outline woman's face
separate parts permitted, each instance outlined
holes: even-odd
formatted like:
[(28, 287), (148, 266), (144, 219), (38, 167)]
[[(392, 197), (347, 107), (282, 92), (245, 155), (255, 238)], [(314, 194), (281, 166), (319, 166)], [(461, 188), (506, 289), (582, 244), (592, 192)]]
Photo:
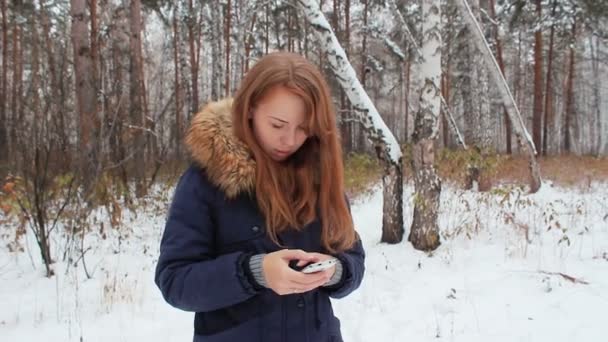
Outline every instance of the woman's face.
[(306, 109), (304, 101), (298, 96), (288, 91), (285, 87), (278, 86), (269, 90), (255, 108), (252, 113), (252, 124), (253, 132), (258, 143), (266, 154), (272, 159), (279, 162), (285, 160), (294, 153), (301, 147), (308, 137), (306, 123)]

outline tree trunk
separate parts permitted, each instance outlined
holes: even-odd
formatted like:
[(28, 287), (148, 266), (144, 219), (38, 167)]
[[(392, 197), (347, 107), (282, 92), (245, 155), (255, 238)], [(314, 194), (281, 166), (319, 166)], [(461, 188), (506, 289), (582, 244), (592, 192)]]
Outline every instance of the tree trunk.
[[(546, 77), (545, 102), (544, 109), (543, 138), (542, 140), (543, 144), (542, 152), (544, 156), (548, 155), (548, 149), (549, 133), (553, 131), (554, 122), (553, 115), (552, 92), (552, 80), (551, 75), (552, 71), (554, 36), (554, 23), (552, 22), (550, 32), (549, 47)], [(557, 3), (557, 1), (553, 0), (553, 3), (551, 15), (552, 21), (554, 20)]]
[(269, 14), (270, 9), (268, 3), (266, 3), (265, 8), (265, 13), (264, 34), (264, 48), (265, 54), (268, 54), (269, 50), (269, 21), (270, 23)]
[(477, 54), (475, 50), (474, 40), (471, 36), (473, 34), (466, 26), (464, 30), (468, 39), (462, 41), (462, 46), (458, 47), (461, 54), (461, 62), (458, 64), (462, 67), (459, 71), (461, 84), (460, 89), (462, 98), (463, 116), (466, 123), (464, 133), (465, 143), (474, 146), (479, 146), (480, 142), (478, 138), (481, 129), (479, 108), (477, 99), (479, 96), (479, 90), (474, 88), (477, 84), (477, 67), (476, 63), (478, 63)]
[(225, 44), (226, 42), (225, 51), (225, 96), (228, 97), (230, 96), (230, 45), (231, 41), (230, 37), (231, 31), (231, 0), (228, 0), (227, 2), (225, 22)]
[(8, 32), (7, 7), (6, 0), (1, 0), (0, 6), (2, 18), (2, 62), (0, 92), (0, 165), (9, 158), (8, 138), (7, 135), (8, 131), (7, 122), (8, 124), (7, 115), (7, 102), (8, 84), (7, 80), (8, 76)]
[(535, 157), (536, 150), (533, 142), (526, 129), (516, 104), (504, 78), (496, 61), (492, 54), (491, 50), (486, 41), (483, 34), (474, 17), (466, 0), (457, 0), (456, 3), (463, 19), (470, 30), (476, 36), (473, 40), (481, 53), (482, 59), (488, 69), (489, 75), (499, 90), (504, 105), (515, 130), (515, 133), (519, 143), (529, 159), (530, 179), (530, 192), (537, 192), (541, 185), (540, 170)]
[(254, 31), (257, 18), (257, 11), (253, 16), (250, 28), (248, 33), (246, 33), (245, 40), (245, 54), (244, 69), (244, 73), (248, 72), (249, 69), (250, 59), (251, 48), (255, 46), (255, 39), (253, 33)]
[(225, 89), (222, 84), (225, 77), (223, 77), (224, 61), (222, 57), (222, 52), (224, 49), (222, 43), (223, 32), (222, 25), (222, 20), (219, 20), (222, 16), (221, 6), (220, 2), (212, 2), (210, 6), (212, 14), (216, 19), (211, 24), (213, 28), (212, 30), (213, 34), (212, 45), (212, 55), (213, 65), (211, 73), (211, 92), (213, 100), (218, 100), (219, 98), (224, 97)]
[[(389, 7), (394, 11), (399, 22), (402, 26), (402, 28), (407, 38), (411, 44), (411, 48), (408, 50), (416, 53), (416, 60), (419, 64), (424, 62), (424, 57), (419, 46), (418, 42), (410, 31), (407, 24), (396, 3), (395, 0), (389, 0)], [(466, 150), (466, 145), (464, 142), (449, 108), (446, 101), (441, 94), (441, 87), (440, 83), (434, 84), (436, 89), (440, 95), (441, 105), (443, 106), (443, 110), (448, 114), (450, 124), (453, 129), (458, 137), (459, 142)], [(408, 71), (408, 90), (409, 88), (409, 80), (410, 74)], [(409, 106), (405, 108), (409, 108)], [(409, 64), (409, 58), (408, 61)], [(406, 115), (407, 118), (407, 112)]]
[[(505, 76), (505, 68), (503, 56), (502, 40), (499, 34), (500, 27), (495, 27), (493, 31), (495, 40), (496, 52), (496, 58), (501, 72), (504, 78)], [(506, 153), (511, 155), (512, 151), (512, 130), (511, 123), (508, 116), (506, 109), (503, 109), (504, 113), (504, 119), (506, 130), (505, 134), (506, 136)], [(490, 0), (489, 6), (490, 16), (492, 20), (496, 20), (495, 5), (494, 0)]]
[[(344, 100), (342, 107), (343, 107), (343, 111), (346, 122), (344, 123), (344, 127), (343, 144), (345, 148), (345, 151), (349, 153), (353, 151), (353, 136), (352, 134), (353, 126), (351, 118), (351, 107), (348, 101)], [(350, 0), (344, 0), (344, 27), (343, 36), (345, 48), (345, 52), (348, 59), (351, 55), (350, 28), (351, 24), (350, 19)], [(343, 91), (340, 92), (344, 94)], [(344, 95), (341, 97), (344, 98)]]
[(146, 190), (145, 172), (146, 168), (145, 159), (145, 144), (146, 138), (144, 132), (146, 126), (144, 115), (144, 107), (143, 80), (141, 72), (143, 65), (141, 38), (142, 21), (141, 12), (141, 4), (140, 0), (131, 0), (130, 5), (130, 82), (130, 111), (132, 128), (131, 130), (134, 144), (133, 148), (134, 158), (134, 171), (136, 179), (136, 196), (139, 198), (145, 196)]
[(175, 102), (175, 120), (176, 124), (174, 130), (174, 145), (177, 158), (179, 159), (181, 155), (181, 146), (182, 122), (180, 94), (181, 93), (179, 73), (179, 35), (178, 14), (178, 10), (174, 8), (173, 23), (173, 28), (174, 70), (174, 82), (175, 96), (174, 94)]
[[(522, 107), (523, 100), (525, 96), (524, 92), (522, 90), (522, 80), (526, 76), (522, 77), (522, 34), (521, 29), (518, 33), (517, 44), (517, 56), (514, 69), (515, 69), (514, 84), (514, 98), (515, 103), (518, 107)], [(513, 123), (509, 117), (508, 121), (513, 129)], [(506, 75), (504, 72), (503, 77), (506, 81)], [(504, 111), (507, 111), (506, 107)]]
[(50, 79), (51, 94), (49, 111), (53, 117), (58, 116), (57, 109), (57, 102), (59, 99), (59, 87), (57, 79), (56, 66), (54, 55), (53, 42), (50, 36), (50, 20), (49, 15), (46, 10), (46, 6), (45, 1), (41, 0), (39, 1), (40, 11), (40, 19), (43, 30), (43, 35), (47, 57), (48, 69), (48, 75)]
[[(461, 84), (460, 88), (462, 97), (463, 115), (465, 123), (464, 136), (465, 144), (472, 146), (474, 151), (478, 154), (482, 151), (482, 145), (481, 136), (482, 130), (479, 93), (482, 94), (479, 84), (479, 59), (474, 40), (474, 33), (466, 27), (464, 29), (467, 40), (462, 41), (462, 45), (459, 49), (462, 54), (460, 65)], [(474, 161), (482, 158), (474, 158), (467, 162), (464, 188), (470, 190), (474, 188), (478, 190), (479, 179), (480, 175), (480, 168)]]
[(89, 37), (87, 26), (86, 4), (86, 0), (71, 0), (71, 13), (72, 21), (71, 34), (74, 58), (74, 66), (76, 101), (76, 105), (79, 121), (79, 138), (80, 168), (83, 179), (83, 189), (85, 194), (89, 192), (96, 174), (96, 166), (99, 152), (96, 146), (96, 141), (98, 133), (99, 121), (96, 110), (96, 93), (94, 81), (93, 61), (92, 61)]
[[(368, 21), (369, 5), (369, 0), (363, 0), (363, 27), (361, 49), (361, 63), (360, 74), (359, 78), (361, 82), (362, 86), (364, 90), (366, 89), (367, 77), (368, 70), (367, 65), (367, 52)], [(356, 144), (356, 150), (359, 152), (364, 152), (366, 143), (365, 133), (363, 129), (359, 126), (355, 126), (357, 131)]]
[[(535, 147), (538, 149), (542, 148), (542, 125), (543, 103), (543, 92), (542, 88), (543, 82), (542, 76), (543, 64), (543, 46), (542, 31), (539, 24), (538, 28), (535, 32), (534, 57), (534, 90), (533, 113), (533, 139)], [(536, 11), (538, 20), (541, 20), (542, 13), (541, 12), (541, 0), (536, 0)]]
[(403, 143), (407, 144), (409, 140), (409, 125), (410, 107), (410, 103), (409, 98), (410, 100), (411, 77), (411, 64), (412, 66), (411, 57), (411, 53), (408, 53), (408, 56), (406, 68), (406, 75), (405, 82), (406, 80), (405, 93), (405, 106), (404, 129), (404, 137)]
[(294, 48), (294, 44), (293, 33), (294, 32), (293, 25), (293, 16), (291, 8), (286, 9), (287, 23), (287, 51), (290, 52), (295, 52)]
[[(442, 109), (441, 119), (441, 123), (443, 139), (443, 148), (449, 148), (449, 135), (448, 124), (445, 112), (444, 114)], [(449, 82), (448, 78), (450, 74), (450, 64), (448, 61), (448, 66), (446, 72), (442, 77), (441, 84), (441, 94), (443, 98), (448, 99), (449, 97), (448, 91), (449, 87)]]
[[(124, 26), (126, 21), (125, 17), (121, 16), (114, 22), (118, 22), (119, 29), (111, 31), (112, 57), (112, 73), (113, 81), (111, 87), (113, 93), (117, 94), (113, 104), (116, 108), (115, 113), (115, 132), (111, 138), (114, 163), (119, 163), (119, 173), (123, 187), (128, 188), (129, 182), (126, 163), (127, 153), (128, 135), (126, 127), (128, 123), (127, 114), (128, 108), (121, 103), (127, 100), (128, 96), (122, 95), (128, 91), (125, 89), (124, 70), (124, 61), (129, 49)], [(131, 192), (126, 190), (123, 194), (123, 200), (126, 204), (131, 202)]]
[(576, 40), (576, 16), (572, 26), (572, 42), (570, 46), (570, 51), (568, 72), (566, 88), (565, 107), (565, 115), (563, 128), (564, 144), (564, 150), (568, 153), (572, 152), (572, 122), (574, 118), (574, 95), (573, 82), (575, 75), (575, 49), (574, 45)]
[(593, 93), (593, 106), (591, 110), (595, 113), (596, 127), (597, 127), (596, 142), (594, 153), (595, 156), (600, 157), (602, 152), (602, 148), (604, 143), (603, 134), (604, 136), (604, 124), (601, 111), (601, 104), (600, 89), (602, 89), (602, 84), (603, 80), (600, 76), (601, 71), (599, 63), (600, 63), (600, 59), (599, 55), (601, 50), (599, 37), (594, 37), (590, 37), (591, 59), (594, 82)]
[(441, 96), (440, 91), (436, 85), (440, 84), (441, 74), (441, 18), (441, 7), (439, 0), (422, 0), (422, 30), (423, 44), (421, 52), (424, 59), (421, 65), (422, 76), (425, 80), (420, 92), (419, 110), (416, 115), (412, 140), (414, 144), (412, 152), (412, 167), (414, 175), (415, 195), (413, 221), (408, 239), (416, 249), (427, 251), (435, 250), (440, 244), (439, 229), (437, 221), (441, 188), (441, 183), (434, 166), (435, 153), (434, 145), (438, 135), (438, 126), (441, 103)]
[(9, 129), (9, 135), (12, 146), (11, 155), (15, 155), (14, 150), (16, 149), (17, 139), (17, 134), (22, 122), (22, 117), (20, 114), (21, 110), (20, 101), (22, 86), (23, 63), (22, 58), (22, 48), (20, 47), (21, 35), (19, 26), (16, 21), (14, 21), (12, 31), (12, 55), (13, 77), (11, 96), (11, 115), (10, 122), (12, 123)]
[(306, 21), (304, 21), (304, 54), (306, 59), (310, 60), (310, 55), (309, 57), (310, 52), (309, 43), (309, 23)]
[[(46, 183), (48, 176), (49, 167), (48, 162), (51, 140), (45, 136), (45, 124), (42, 111), (40, 93), (32, 91), (29, 108), (33, 117), (30, 133), (30, 142), (29, 149), (33, 151), (34, 156), (33, 161), (33, 170), (24, 171), (26, 173), (31, 172), (33, 187), (33, 201), (31, 210), (34, 217), (34, 225), (38, 230), (34, 232), (41, 253), (41, 257), (46, 269), (46, 276), (51, 277), (54, 273), (50, 266), (53, 262), (50, 249), (49, 228), (46, 215), (47, 213), (47, 204), (45, 197), (48, 190)], [(40, 70), (40, 59), (38, 29), (36, 25), (35, 15), (30, 18), (31, 48), (31, 58), (30, 62), (31, 70), (31, 87), (34, 89), (41, 89)], [(33, 152), (28, 151), (24, 148), (22, 153)]]
[(198, 54), (199, 48), (198, 44), (199, 40), (195, 37), (194, 26), (199, 24), (193, 5), (193, 0), (188, 0), (189, 8), (189, 16), (187, 21), (190, 56), (191, 76), (192, 98), (192, 105), (190, 109), (190, 113), (197, 113), (199, 106), (198, 74), (199, 72), (199, 58)]
[[(492, 117), (490, 114), (488, 96), (479, 96), (479, 94), (489, 94), (487, 78), (487, 72), (480, 62), (479, 52), (474, 41), (474, 33), (467, 27), (467, 36), (472, 36), (463, 49), (466, 56), (465, 61), (466, 70), (462, 73), (464, 78), (462, 85), (463, 93), (463, 103), (465, 113), (467, 144), (473, 146), (473, 150), (478, 152), (481, 157), (472, 159), (468, 161), (465, 189), (487, 190), (488, 185), (482, 186), (482, 174), (481, 161), (487, 157), (487, 152), (491, 145), (491, 130), (493, 126), (490, 118)], [(471, 10), (478, 24), (481, 25), (479, 0), (470, 0)]]
[[(97, 5), (97, 0), (89, 0), (90, 12), (90, 17), (91, 29), (90, 33), (91, 49), (91, 59), (93, 75), (92, 76), (94, 86), (95, 84), (95, 89), (100, 89), (99, 79), (100, 80), (98, 67), (100, 62), (99, 58), (99, 48), (97, 39), (99, 34), (98, 24)], [(97, 113), (99, 111), (98, 100), (95, 103)]]
[(356, 73), (345, 54), (325, 17), (314, 0), (293, 0), (315, 31), (320, 47), (327, 55), (330, 66), (341, 86), (347, 95), (353, 107), (353, 114), (363, 127), (376, 148), (377, 154), (384, 166), (383, 184), (384, 188), (383, 231), (382, 236), (387, 238), (382, 242), (396, 243), (401, 241), (403, 237), (402, 194), (402, 157), (399, 144), (384, 122), (367, 94), (357, 79)]
[[(42, 149), (42, 151), (46, 150), (46, 144), (48, 143), (43, 135), (45, 122), (42, 113), (40, 92), (32, 92), (28, 99), (30, 105), (28, 106), (31, 111), (33, 120), (32, 121), (30, 139), (32, 144), (35, 149)], [(38, 29), (36, 25), (36, 21), (34, 15), (30, 18), (31, 28), (30, 26), (31, 42), (31, 58), (30, 62), (31, 70), (31, 85), (32, 89), (41, 89), (40, 74), (40, 61)]]

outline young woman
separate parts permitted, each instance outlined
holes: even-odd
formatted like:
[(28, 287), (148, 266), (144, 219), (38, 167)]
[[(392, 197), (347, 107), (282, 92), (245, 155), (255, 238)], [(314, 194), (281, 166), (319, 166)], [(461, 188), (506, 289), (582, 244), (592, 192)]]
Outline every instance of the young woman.
[[(208, 342), (239, 341), (281, 342), (286, 341), (342, 341), (339, 321), (333, 314), (330, 298), (342, 298), (359, 287), (364, 273), (364, 249), (355, 231), (344, 192), (342, 154), (329, 88), (318, 69), (300, 55), (285, 53), (274, 53), (264, 57), (248, 72), (234, 98), (209, 104), (193, 118), (185, 141), (194, 163), (182, 176), (176, 188), (161, 244), (155, 280), (167, 302), (179, 309), (196, 312), (194, 322), (194, 341)], [(300, 266), (335, 258), (339, 261), (330, 268), (313, 273), (300, 272)]]

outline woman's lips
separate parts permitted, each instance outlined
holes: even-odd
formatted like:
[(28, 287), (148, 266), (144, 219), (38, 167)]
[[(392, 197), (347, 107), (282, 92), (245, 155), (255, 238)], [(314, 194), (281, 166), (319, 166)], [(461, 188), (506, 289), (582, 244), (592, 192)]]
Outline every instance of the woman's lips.
[(284, 156), (288, 156), (290, 153), (290, 151), (284, 151), (276, 149), (275, 148), (275, 153), (276, 155), (284, 157)]

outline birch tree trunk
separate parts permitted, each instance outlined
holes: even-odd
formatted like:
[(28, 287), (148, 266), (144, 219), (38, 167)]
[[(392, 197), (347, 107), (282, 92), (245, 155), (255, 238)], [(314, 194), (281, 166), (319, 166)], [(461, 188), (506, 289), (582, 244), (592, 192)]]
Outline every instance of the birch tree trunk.
[[(408, 26), (395, 1), (396, 0), (389, 0), (389, 6), (394, 11), (399, 22), (402, 26), (404, 32), (412, 47), (412, 51), (416, 53), (416, 59), (417, 63), (421, 63), (424, 61), (424, 57), (418, 45), (417, 41), (409, 30)], [(434, 84), (438, 91), (439, 91), (444, 113), (448, 115), (448, 121), (458, 137), (458, 142), (462, 145), (464, 149), (468, 149), (457, 126), (451, 111), (448, 106), (448, 101), (444, 99), (441, 93), (441, 83)], [(402, 51), (396, 51), (396, 44), (391, 44), (389, 51), (390, 50), (402, 59), (404, 55)], [(408, 71), (407, 84), (408, 94), (409, 90), (410, 78), (411, 74), (409, 70)], [(409, 104), (406, 108), (406, 127), (405, 131), (407, 132), (407, 122), (409, 115), (407, 111), (409, 108)], [(408, 57), (408, 69), (412, 66), (409, 64), (410, 57)]]
[[(464, 44), (466, 45), (461, 49), (465, 54), (464, 62), (465, 68), (462, 74), (464, 79), (462, 85), (463, 96), (464, 116), (467, 123), (465, 131), (467, 136), (466, 140), (466, 144), (473, 147), (475, 151), (481, 154), (481, 158), (472, 158), (467, 166), (467, 172), (465, 189), (487, 190), (488, 185), (481, 185), (482, 171), (480, 165), (480, 161), (485, 159), (492, 142), (491, 135), (492, 125), (489, 105), (488, 96), (480, 96), (480, 94), (489, 94), (489, 89), (487, 79), (487, 72), (480, 62), (479, 52), (474, 42), (474, 36)], [(479, 0), (470, 0), (471, 9), (478, 23), (480, 23), (479, 8)], [(474, 34), (467, 26), (466, 31), (468, 37)]]
[(440, 84), (441, 72), (441, 8), (439, 0), (422, 0), (422, 30), (423, 44), (421, 52), (424, 60), (421, 65), (422, 76), (425, 80), (420, 93), (419, 109), (416, 115), (412, 137), (414, 145), (412, 152), (412, 166), (414, 174), (415, 193), (414, 198), (415, 203), (413, 221), (408, 239), (417, 250), (432, 251), (440, 245), (439, 231), (437, 221), (441, 188), (441, 182), (434, 167), (434, 160), (435, 156), (434, 143), (438, 136), (441, 101), (440, 89), (435, 85)]
[(473, 40), (481, 53), (482, 59), (493, 81), (499, 89), (503, 103), (511, 121), (517, 140), (523, 151), (527, 154), (529, 159), (530, 179), (530, 192), (534, 193), (540, 189), (541, 183), (540, 170), (535, 156), (536, 152), (535, 146), (531, 138), (526, 129), (516, 104), (505, 80), (487, 42), (470, 9), (466, 0), (455, 0), (457, 6), (466, 25), (475, 36)]
[[(505, 76), (505, 68), (503, 56), (502, 40), (499, 33), (501, 28), (495, 26), (494, 31), (495, 44), (496, 48), (496, 57), (501, 73)], [(507, 111), (503, 106), (504, 114), (504, 119), (506, 131), (505, 133), (506, 137), (506, 153), (511, 155), (512, 151), (512, 144), (511, 140), (512, 134), (511, 122), (508, 115)], [(491, 19), (496, 21), (495, 4), (494, 0), (490, 0), (489, 5), (489, 10)]]
[(404, 230), (403, 225), (403, 206), (402, 156), (399, 144), (380, 116), (376, 108), (358, 80), (355, 71), (346, 56), (324, 15), (320, 10), (315, 0), (293, 0), (295, 4), (302, 13), (315, 32), (321, 49), (327, 54), (329, 63), (336, 77), (349, 99), (353, 107), (353, 114), (356, 120), (360, 122), (368, 137), (374, 145), (378, 156), (384, 165), (383, 186), (384, 195), (383, 200), (383, 213), (382, 242), (397, 243), (403, 239)]

